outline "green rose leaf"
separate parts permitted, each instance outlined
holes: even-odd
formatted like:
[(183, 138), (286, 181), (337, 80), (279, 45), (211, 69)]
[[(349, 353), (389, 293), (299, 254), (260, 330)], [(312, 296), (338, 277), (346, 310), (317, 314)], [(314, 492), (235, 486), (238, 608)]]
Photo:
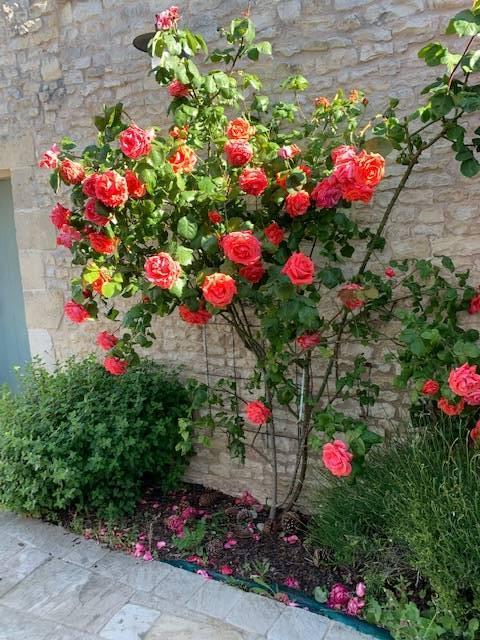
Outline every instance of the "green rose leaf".
[(193, 250), (184, 246), (178, 246), (175, 254), (176, 258), (180, 265), (185, 266), (190, 265), (193, 261)]
[(480, 33), (480, 16), (478, 13), (478, 6), (474, 7), (474, 11), (466, 10), (459, 13), (451, 20), (446, 30), (446, 34), (451, 35), (456, 34), (460, 36), (465, 36), (469, 37), (474, 36)]
[(198, 229), (197, 223), (186, 216), (184, 216), (178, 221), (177, 230), (178, 234), (182, 237), (187, 240), (193, 240), (196, 236)]

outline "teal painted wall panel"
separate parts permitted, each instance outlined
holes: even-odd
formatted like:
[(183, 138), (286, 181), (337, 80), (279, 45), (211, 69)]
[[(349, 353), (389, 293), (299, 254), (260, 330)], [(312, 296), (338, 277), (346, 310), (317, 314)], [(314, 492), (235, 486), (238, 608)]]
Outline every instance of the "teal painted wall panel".
[(25, 316), (24, 302), (14, 221), (13, 204), (10, 180), (0, 180), (0, 385), (5, 383), (14, 388), (16, 387), (16, 377), (14, 373), (14, 367), (23, 365), (30, 360), (30, 354)]

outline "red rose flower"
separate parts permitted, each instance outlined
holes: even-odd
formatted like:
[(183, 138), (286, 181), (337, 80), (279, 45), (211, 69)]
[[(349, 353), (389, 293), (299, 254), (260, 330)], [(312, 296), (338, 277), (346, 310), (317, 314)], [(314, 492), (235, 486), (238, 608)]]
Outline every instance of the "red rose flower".
[(276, 246), (280, 245), (280, 244), (284, 239), (284, 231), (277, 223), (273, 222), (264, 229), (264, 233), (268, 241), (272, 244)]
[(156, 26), (157, 30), (167, 30), (171, 29), (176, 26), (177, 23), (181, 16), (180, 15), (178, 7), (173, 6), (167, 9), (156, 15)]
[(396, 276), (394, 269), (391, 267), (387, 267), (384, 272), (384, 275), (388, 278), (392, 278)]
[(180, 264), (176, 261), (167, 253), (163, 252), (147, 258), (144, 267), (147, 279), (155, 285), (163, 289), (170, 289), (181, 274), (181, 269)]
[(128, 199), (128, 189), (126, 179), (114, 170), (108, 170), (99, 176), (96, 182), (95, 196), (106, 206), (112, 208), (120, 207), (124, 205)]
[(368, 153), (363, 149), (356, 157), (356, 161), (354, 167), (354, 171), (353, 178), (357, 184), (367, 186), (372, 188), (378, 185), (383, 178), (385, 173), (385, 160), (380, 154), (374, 153)]
[(41, 168), (55, 169), (58, 165), (58, 155), (60, 154), (60, 150), (57, 144), (53, 144), (50, 149), (43, 153), (37, 165)]
[(96, 340), (96, 344), (104, 351), (108, 351), (114, 347), (118, 342), (118, 338), (114, 335), (106, 331), (98, 333)]
[(340, 184), (335, 175), (334, 174), (324, 179), (316, 185), (311, 194), (312, 199), (315, 203), (317, 208), (322, 209), (330, 209), (336, 206), (342, 197), (342, 189)]
[(470, 437), (474, 443), (475, 443), (480, 440), (480, 419), (476, 424), (470, 431)]
[(310, 197), (308, 193), (304, 190), (300, 190), (293, 193), (288, 194), (285, 201), (285, 208), (287, 212), (292, 218), (304, 215), (307, 211), (310, 205)]
[(121, 132), (119, 136), (119, 145), (121, 150), (124, 155), (131, 159), (135, 159), (149, 154), (151, 150), (151, 143), (154, 137), (153, 130), (146, 131), (137, 126), (136, 124), (132, 123), (128, 128)]
[(257, 400), (247, 403), (246, 410), (246, 415), (248, 422), (256, 426), (260, 426), (268, 422), (271, 418), (272, 414), (271, 410), (267, 407), (262, 402)]
[(107, 356), (104, 360), (104, 367), (110, 374), (115, 375), (124, 375), (128, 368), (128, 362), (117, 357)]
[(91, 198), (85, 203), (84, 214), (85, 219), (94, 224), (100, 226), (104, 226), (109, 223), (110, 220), (109, 217), (103, 216), (97, 213), (96, 206), (97, 201), (96, 198)]
[(201, 287), (205, 300), (217, 308), (223, 308), (230, 304), (237, 292), (237, 288), (234, 279), (229, 275), (221, 273), (214, 273), (206, 277)]
[(343, 304), (343, 306), (350, 310), (354, 310), (362, 307), (365, 303), (363, 296), (364, 287), (358, 284), (354, 283), (349, 283), (342, 286), (338, 294), (338, 296)]
[(293, 284), (298, 286), (301, 285), (309, 285), (313, 283), (314, 271), (314, 262), (307, 256), (300, 252), (294, 252), (289, 258), (282, 269), (281, 272), (288, 277)]
[(223, 221), (223, 217), (218, 211), (214, 210), (208, 212), (208, 217), (209, 221), (213, 224), (218, 224), (222, 222)]
[(109, 255), (113, 254), (118, 246), (119, 241), (116, 237), (111, 238), (99, 232), (91, 232), (88, 236), (90, 244), (93, 250), (97, 252), (102, 254)]
[(236, 118), (228, 123), (227, 130), (226, 134), (229, 140), (241, 140), (239, 139), (250, 140), (255, 134), (255, 128), (248, 121), (243, 118)]
[(267, 176), (263, 169), (255, 168), (245, 168), (240, 175), (238, 180), (240, 188), (249, 195), (260, 196), (267, 188), (269, 184)]
[(351, 202), (360, 201), (366, 204), (370, 203), (373, 196), (374, 192), (373, 188), (367, 185), (354, 183), (345, 186), (342, 191), (343, 197), (346, 201)]
[(63, 206), (58, 202), (51, 211), (50, 215), (50, 219), (52, 223), (55, 227), (59, 229), (68, 223), (71, 215), (71, 211)]
[(88, 197), (95, 197), (96, 193), (96, 182), (99, 176), (100, 175), (96, 173), (94, 173), (86, 177), (85, 177), (82, 183), (82, 192)]
[(480, 388), (480, 375), (478, 374), (476, 365), (469, 365), (466, 363), (461, 366), (451, 371), (449, 375), (448, 381), (451, 391), (459, 396), (465, 397)]
[(186, 173), (193, 171), (197, 162), (197, 157), (193, 149), (185, 145), (179, 145), (174, 154), (167, 159), (175, 173), (181, 172)]
[(297, 167), (302, 170), (308, 179), (309, 177), (310, 179), (312, 172), (311, 168), (308, 165), (302, 164)]
[(450, 404), (446, 399), (442, 397), (437, 401), (437, 406), (441, 411), (447, 415), (452, 416), (457, 416), (463, 411), (465, 402), (462, 398), (457, 405)]
[(260, 260), (254, 263), (244, 266), (239, 270), (239, 275), (254, 284), (259, 283), (263, 278), (266, 272)]
[(469, 304), (468, 313), (472, 315), (477, 313), (480, 312), (480, 293), (479, 293), (471, 299)]
[(73, 247), (74, 242), (78, 242), (82, 239), (82, 235), (78, 230), (71, 226), (65, 223), (60, 229), (56, 239), (56, 246), (63, 246), (69, 249)]
[(261, 256), (261, 245), (257, 238), (253, 235), (252, 231), (237, 231), (225, 235), (221, 240), (221, 246), (227, 258), (237, 264), (248, 265), (258, 261)]
[(78, 184), (82, 182), (85, 176), (84, 168), (80, 163), (74, 162), (69, 159), (65, 159), (60, 163), (59, 173), (61, 177), (65, 184), (69, 185), (73, 185)]
[(146, 188), (145, 184), (141, 182), (137, 175), (131, 170), (127, 169), (125, 173), (125, 180), (126, 180), (129, 197), (136, 199), (143, 197), (146, 193)]
[(289, 173), (290, 172), (280, 172), (276, 174), (276, 178), (275, 180), (277, 185), (284, 189), (288, 188), (287, 187), (286, 183)]
[(315, 105), (317, 108), (322, 107), (325, 109), (329, 107), (331, 103), (329, 99), (325, 97), (321, 96), (315, 99)]
[(169, 84), (168, 89), (169, 95), (176, 98), (182, 98), (190, 96), (190, 87), (182, 83), (179, 80), (175, 79)]
[(64, 312), (68, 319), (77, 324), (81, 324), (90, 318), (90, 315), (86, 309), (81, 305), (72, 300), (71, 300), (65, 304), (64, 308)]
[(322, 453), (322, 459), (325, 466), (334, 476), (339, 477), (350, 476), (352, 469), (351, 463), (353, 456), (348, 449), (348, 445), (344, 442), (340, 440), (334, 440), (333, 442), (327, 443), (323, 446)]
[(307, 332), (301, 335), (296, 338), (296, 342), (301, 349), (306, 350), (313, 349), (321, 343), (321, 336), (320, 332), (316, 331), (317, 332)]
[(226, 154), (228, 164), (233, 167), (240, 167), (246, 165), (253, 157), (253, 149), (248, 141), (242, 139), (238, 140), (229, 140), (225, 145), (224, 150)]
[(437, 394), (440, 389), (440, 386), (438, 382), (432, 379), (428, 379), (430, 380), (425, 381), (421, 389), (421, 393), (428, 396), (432, 396)]
[(203, 325), (207, 324), (212, 317), (212, 314), (207, 310), (203, 308), (199, 308), (196, 312), (189, 309), (186, 305), (180, 305), (178, 309), (180, 317), (187, 323), (195, 325)]

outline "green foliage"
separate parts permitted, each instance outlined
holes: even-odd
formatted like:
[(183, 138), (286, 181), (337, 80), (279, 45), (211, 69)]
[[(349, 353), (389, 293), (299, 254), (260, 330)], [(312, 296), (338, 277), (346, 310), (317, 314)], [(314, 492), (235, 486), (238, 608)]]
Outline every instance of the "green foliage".
[(192, 449), (189, 429), (183, 431), (191, 443), (179, 451), (182, 440), (177, 421), (190, 417), (191, 403), (189, 390), (179, 382), (176, 374), (144, 359), (123, 376), (113, 377), (91, 358), (81, 361), (71, 360), (50, 374), (35, 362), (25, 374), (21, 393), (16, 396), (5, 392), (0, 401), (0, 501), (5, 507), (22, 512), (53, 516), (65, 510), (93, 512), (110, 517), (131, 512), (140, 496), (144, 482), (157, 483), (167, 491), (180, 481)]
[(194, 552), (198, 554), (201, 554), (203, 550), (202, 545), (207, 532), (206, 522), (202, 519), (194, 523), (190, 526), (185, 526), (182, 537), (174, 536), (172, 538), (172, 542), (176, 548), (181, 553), (190, 552)]
[[(417, 418), (417, 426), (384, 450), (372, 455), (364, 476), (354, 484), (339, 487), (337, 482), (318, 493), (310, 536), (313, 544), (330, 549), (338, 563), (354, 563), (365, 572), (380, 574), (387, 583), (392, 584), (404, 573), (408, 575), (412, 568), (420, 573), (434, 592), (436, 610), (464, 622), (480, 616), (480, 583), (477, 576), (480, 563), (480, 548), (477, 542), (480, 534), (480, 503), (477, 496), (480, 479), (480, 452), (467, 446), (468, 424), (444, 418), (432, 423)], [(392, 615), (407, 615), (407, 611), (399, 612), (398, 606)], [(398, 638), (414, 638), (414, 635), (399, 635)], [(411, 605), (407, 610), (418, 618)]]

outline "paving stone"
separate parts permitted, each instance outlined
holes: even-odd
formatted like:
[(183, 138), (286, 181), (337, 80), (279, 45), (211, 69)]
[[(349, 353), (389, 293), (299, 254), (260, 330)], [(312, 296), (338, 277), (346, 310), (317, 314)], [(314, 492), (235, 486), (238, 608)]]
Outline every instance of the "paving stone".
[(172, 569), (170, 565), (156, 561), (146, 562), (118, 552), (107, 552), (99, 561), (94, 563), (91, 567), (92, 571), (130, 586), (134, 590), (152, 591), (157, 585), (169, 575)]
[(326, 640), (367, 640), (371, 639), (373, 640), (373, 636), (364, 634), (357, 631), (351, 628), (341, 624), (335, 623), (330, 629), (326, 637)]
[(14, 536), (20, 540), (56, 557), (61, 558), (70, 552), (73, 543), (77, 537), (65, 531), (62, 527), (58, 527), (41, 521), (29, 518), (17, 518), (9, 521), (5, 524), (4, 529), (6, 533)]
[(249, 631), (261, 634), (265, 634), (284, 611), (285, 605), (268, 598), (256, 594), (240, 592), (240, 599), (236, 601), (235, 605), (226, 618), (226, 622), (240, 627)]
[(2, 529), (9, 525), (13, 522), (19, 519), (19, 516), (13, 513), (8, 511), (4, 511), (0, 510), (0, 529)]
[(155, 588), (154, 593), (159, 596), (180, 604), (184, 603), (191, 598), (193, 594), (201, 588), (206, 580), (200, 576), (181, 569), (173, 568), (166, 580), (164, 580)]
[(231, 626), (216, 621), (206, 622), (196, 622), (179, 617), (166, 614), (161, 616), (148, 633), (144, 636), (144, 640), (247, 640), (248, 637), (239, 630)]
[(328, 619), (304, 610), (287, 607), (270, 630), (267, 635), (268, 640), (323, 640), (325, 636), (330, 623)]
[(63, 558), (65, 562), (76, 564), (85, 567), (90, 567), (108, 553), (108, 550), (103, 547), (99, 544), (92, 540), (86, 540), (80, 539), (74, 543), (72, 550)]
[(38, 618), (30, 614), (23, 612), (10, 609), (0, 604), (0, 640), (50, 640), (51, 637), (55, 630), (55, 624)]
[(3, 559), (0, 563), (0, 597), (5, 594), (39, 566), (51, 558), (48, 554), (36, 548), (28, 546), (17, 546), (13, 549), (13, 553), (7, 558)]
[(119, 609), (127, 602), (133, 591), (124, 585), (117, 583), (77, 566), (57, 560), (51, 560), (38, 568), (4, 596), (0, 601), (4, 605), (23, 611), (27, 611), (44, 618), (54, 620), (58, 623), (68, 621), (69, 626), (82, 630), (95, 632), (102, 628)]
[(151, 628), (153, 624), (160, 616), (162, 612), (128, 603), (118, 611), (115, 615), (105, 626), (100, 632), (100, 636), (108, 640), (142, 640), (145, 633)]
[(198, 611), (217, 618), (225, 618), (237, 605), (241, 599), (241, 591), (212, 580), (207, 580), (203, 585), (186, 603), (188, 608)]
[(203, 621), (208, 621), (210, 618), (202, 613), (188, 609), (185, 604), (157, 596), (154, 593), (142, 591), (138, 591), (133, 594), (129, 601), (130, 603), (159, 611), (163, 614), (168, 614), (181, 617), (186, 617), (188, 612), (188, 619), (200, 622)]

